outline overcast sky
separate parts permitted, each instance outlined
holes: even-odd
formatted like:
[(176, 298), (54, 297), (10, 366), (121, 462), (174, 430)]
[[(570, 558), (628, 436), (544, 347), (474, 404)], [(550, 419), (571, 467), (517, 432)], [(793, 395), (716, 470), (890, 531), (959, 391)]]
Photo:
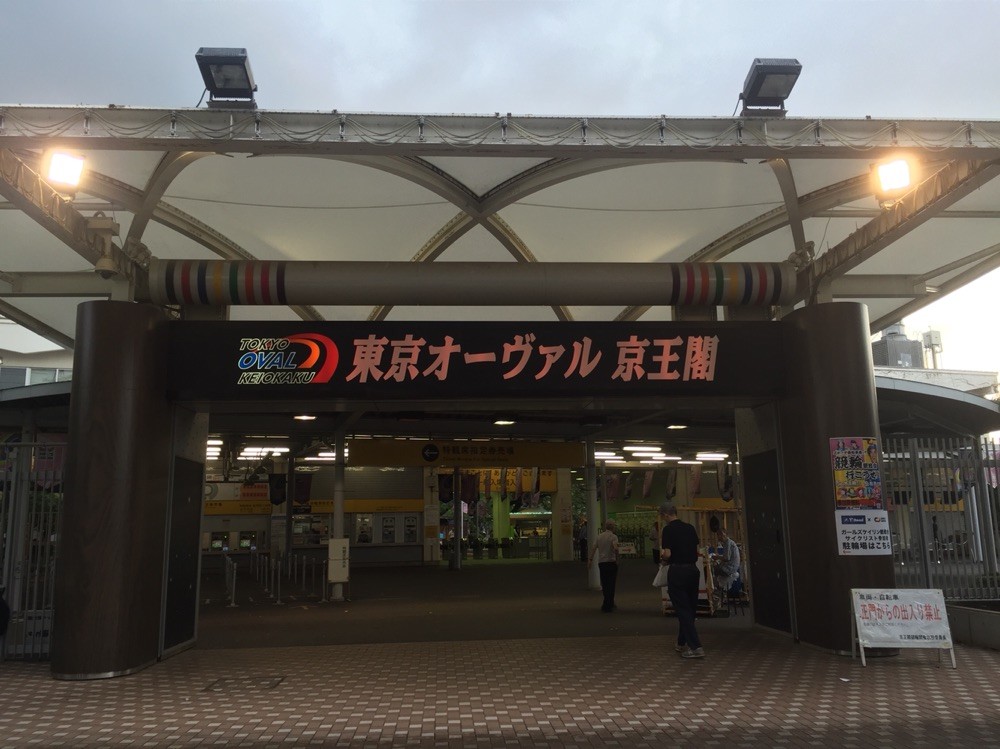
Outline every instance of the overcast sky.
[[(0, 87), (0, 103), (194, 107), (204, 89), (193, 56), (201, 46), (247, 47), (258, 88), (257, 103), (263, 109), (440, 113), (444, 112), (579, 115), (654, 115), (731, 116), (753, 57), (788, 57), (800, 60), (804, 70), (787, 104), (791, 116), (903, 118), (1000, 119), (1000, 0), (716, 0), (712, 2), (661, 0), (351, 0), (99, 0), (87, 4), (67, 0), (5, 0), (2, 14), (4, 75)], [(988, 361), (964, 357), (947, 321), (936, 322), (924, 313), (909, 325), (914, 334), (933, 325), (944, 332), (946, 366), (1000, 368), (1000, 350)], [(997, 292), (990, 290), (981, 308), (960, 307), (960, 315), (995, 321)]]

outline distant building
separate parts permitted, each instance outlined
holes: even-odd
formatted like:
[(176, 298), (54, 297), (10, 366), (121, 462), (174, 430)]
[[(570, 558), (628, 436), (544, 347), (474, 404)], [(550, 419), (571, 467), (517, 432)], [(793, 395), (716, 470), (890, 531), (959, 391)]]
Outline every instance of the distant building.
[(873, 363), (876, 376), (886, 377), (941, 386), (995, 400), (1000, 390), (997, 372), (927, 368), (924, 363), (924, 345), (932, 346), (933, 360), (936, 364), (941, 345), (940, 334), (932, 331), (932, 336), (925, 336), (925, 342), (907, 338), (903, 324), (896, 324), (883, 331), (881, 339), (872, 343)]
[(892, 325), (883, 332), (882, 338), (872, 344), (873, 362), (876, 367), (907, 367), (924, 368), (923, 345), (921, 341), (907, 338), (903, 324)]

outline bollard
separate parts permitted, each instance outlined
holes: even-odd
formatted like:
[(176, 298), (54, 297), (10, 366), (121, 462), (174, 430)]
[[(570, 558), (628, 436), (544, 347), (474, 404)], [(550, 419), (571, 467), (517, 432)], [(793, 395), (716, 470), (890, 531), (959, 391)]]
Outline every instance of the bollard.
[[(238, 607), (235, 602), (236, 592), (236, 563), (231, 561), (231, 575), (232, 577), (230, 602), (228, 607)], [(228, 557), (226, 562), (229, 562)]]
[(328, 581), (327, 583), (328, 573), (328, 566), (329, 560), (325, 557), (322, 561), (321, 595), (320, 602), (324, 603), (328, 602), (327, 593)]
[(283, 605), (281, 598), (281, 581), (282, 563), (281, 559), (277, 559), (276, 594), (274, 605)]

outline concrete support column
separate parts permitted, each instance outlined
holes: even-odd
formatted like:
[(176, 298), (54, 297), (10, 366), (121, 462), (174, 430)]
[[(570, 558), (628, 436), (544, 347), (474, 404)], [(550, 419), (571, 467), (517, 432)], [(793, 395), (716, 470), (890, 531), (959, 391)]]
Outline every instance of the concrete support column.
[(172, 408), (166, 396), (167, 347), (165, 314), (156, 307), (118, 301), (91, 301), (78, 306), (62, 528), (58, 541), (58, 567), (55, 582), (51, 669), (54, 677), (72, 679), (100, 678), (130, 673), (153, 663), (158, 657), (162, 616), (162, 600), (172, 460)]
[[(588, 544), (587, 548), (588, 558), (597, 537), (603, 528), (597, 485), (598, 477), (594, 454), (594, 442), (586, 442), (586, 448), (587, 454), (585, 472), (585, 479), (587, 490)], [(594, 590), (601, 590), (598, 562), (594, 561), (588, 568), (588, 583), (590, 588)]]
[(576, 558), (574, 544), (573, 531), (571, 475), (569, 469), (557, 469), (557, 491), (552, 497), (551, 534), (553, 561), (571, 561)]
[(784, 317), (787, 389), (777, 408), (781, 479), (787, 515), (787, 539), (796, 635), (802, 641), (837, 651), (851, 651), (849, 589), (858, 587), (889, 588), (895, 586), (892, 556), (840, 556), (838, 552), (833, 472), (830, 453), (830, 439), (849, 436), (880, 437), (870, 344), (867, 307), (857, 303), (838, 302), (802, 308)]
[[(345, 537), (345, 477), (346, 457), (345, 453), (346, 441), (344, 432), (338, 432), (334, 439), (335, 444), (334, 485), (333, 521), (332, 538), (341, 539)], [(344, 601), (344, 583), (333, 583), (331, 593), (331, 601)]]

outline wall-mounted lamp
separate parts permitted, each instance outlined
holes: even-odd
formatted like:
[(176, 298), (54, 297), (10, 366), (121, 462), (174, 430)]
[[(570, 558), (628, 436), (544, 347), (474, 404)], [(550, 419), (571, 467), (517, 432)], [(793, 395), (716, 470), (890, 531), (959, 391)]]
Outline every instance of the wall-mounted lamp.
[(784, 102), (790, 94), (801, 71), (802, 67), (798, 60), (786, 58), (755, 58), (751, 66), (739, 98), (744, 104), (742, 116), (785, 116)]
[(916, 180), (917, 168), (915, 163), (901, 157), (872, 164), (871, 169), (874, 195), (880, 206), (884, 209), (890, 208), (901, 200), (903, 196), (911, 190)]
[(217, 48), (201, 47), (195, 56), (209, 96), (208, 106), (214, 108), (232, 108), (251, 109), (256, 107), (253, 95), (257, 90), (245, 48)]

